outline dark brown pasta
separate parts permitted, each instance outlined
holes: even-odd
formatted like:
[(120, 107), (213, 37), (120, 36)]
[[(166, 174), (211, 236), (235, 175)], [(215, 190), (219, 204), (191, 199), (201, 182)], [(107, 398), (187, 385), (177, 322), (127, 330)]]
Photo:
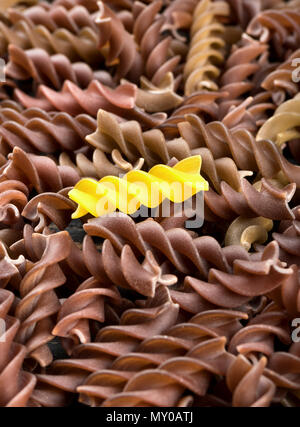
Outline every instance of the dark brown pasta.
[(63, 54), (59, 54), (51, 55), (41, 48), (29, 49), (25, 51), (14, 45), (10, 45), (8, 49), (10, 61), (6, 67), (6, 75), (17, 80), (26, 80), (32, 78), (38, 84), (43, 84), (51, 86), (57, 90), (61, 88), (65, 80), (70, 80), (82, 88), (86, 88), (92, 80), (99, 80), (108, 85), (112, 85), (112, 81), (110, 75), (104, 71), (94, 72), (89, 65), (83, 62), (79, 62), (71, 63), (69, 59)]
[(176, 321), (178, 313), (178, 306), (171, 302), (168, 293), (162, 288), (160, 292), (156, 293), (155, 298), (148, 301), (143, 308), (137, 308), (126, 310), (122, 316), (119, 325), (114, 325), (108, 326), (99, 331), (94, 343), (83, 344), (75, 348), (72, 354), (72, 358), (68, 360), (58, 360), (53, 363), (50, 371), (45, 374), (37, 376), (38, 380), (38, 384), (36, 389), (32, 396), (33, 400), (43, 406), (63, 406), (69, 394), (76, 393), (76, 388), (83, 383), (90, 373), (109, 367), (117, 357), (134, 350), (141, 342), (154, 334), (159, 334), (173, 325)]
[(8, 15), (12, 23), (14, 23), (23, 20), (30, 24), (37, 25), (44, 25), (50, 32), (63, 28), (75, 34), (78, 34), (82, 28), (88, 27), (96, 31), (96, 26), (93, 17), (83, 5), (76, 5), (69, 10), (63, 7), (64, 6), (51, 7), (47, 10), (43, 5), (37, 5), (32, 7), (31, 7), (22, 12), (12, 9), (8, 11)]
[[(36, 379), (35, 376), (21, 369), (22, 363), (26, 354), (26, 349), (15, 341), (15, 337), (18, 331), (20, 323), (16, 318), (7, 315), (14, 301), (14, 296), (11, 292), (1, 289), (0, 290), (0, 320), (5, 322), (5, 340), (1, 339), (0, 346), (0, 389), (1, 391), (0, 406), (11, 407), (26, 407), (36, 383)], [(1, 338), (3, 338), (3, 332), (1, 329)]]
[(26, 356), (35, 360), (42, 366), (46, 366), (52, 362), (52, 355), (46, 344), (54, 338), (51, 334), (53, 326), (53, 316), (60, 310), (60, 303), (55, 291), (55, 289), (65, 283), (66, 278), (57, 263), (63, 260), (69, 255), (70, 247), (70, 237), (66, 231), (48, 236), (37, 235), (33, 236), (33, 242), (40, 247), (40, 258), (37, 262), (33, 264), (20, 283), (20, 300), (17, 305), (15, 311), (15, 315), (21, 322), (16, 338), (16, 341), (26, 346)]
[(156, 335), (142, 342), (136, 351), (121, 356), (115, 360), (110, 369), (103, 369), (90, 375), (82, 386), (78, 387), (81, 401), (92, 406), (110, 406), (115, 404), (114, 395), (122, 392), (127, 383), (135, 374), (144, 370), (157, 367), (162, 363), (171, 358), (182, 357), (197, 344), (205, 341), (210, 338), (216, 338), (225, 334), (229, 338), (237, 331), (241, 329), (240, 319), (246, 319), (248, 316), (241, 312), (216, 310), (211, 310), (195, 316), (187, 323), (180, 323), (172, 327), (163, 335)]
[(82, 149), (85, 145), (85, 136), (95, 129), (96, 123), (91, 116), (83, 114), (73, 117), (66, 113), (59, 113), (54, 115), (48, 114), (39, 109), (29, 109), (19, 113), (11, 109), (5, 108), (2, 112), (0, 119), (2, 122), (0, 126), (0, 133), (2, 140), (1, 152), (5, 155), (13, 151), (14, 147), (18, 147), (23, 150), (30, 153), (54, 153), (58, 151), (60, 147), (65, 151), (70, 152)]

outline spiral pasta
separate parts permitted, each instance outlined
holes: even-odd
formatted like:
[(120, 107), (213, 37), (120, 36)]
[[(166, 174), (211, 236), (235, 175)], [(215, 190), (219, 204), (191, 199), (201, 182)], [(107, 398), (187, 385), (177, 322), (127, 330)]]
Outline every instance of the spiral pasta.
[(295, 183), (299, 186), (299, 166), (288, 161), (280, 152), (275, 145), (268, 140), (255, 141), (250, 133), (242, 129), (230, 130), (223, 122), (212, 122), (204, 125), (203, 121), (194, 115), (187, 116), (187, 121), (183, 122), (178, 125), (181, 135), (188, 143), (193, 150), (193, 154), (197, 153), (195, 148), (203, 146), (209, 148), (212, 154), (215, 159), (222, 157), (231, 157), (240, 170), (248, 170), (259, 171), (264, 178), (275, 178), (280, 171), (288, 182)]
[(94, 216), (100, 216), (111, 213), (118, 209), (122, 212), (132, 214), (138, 210), (142, 204), (150, 208), (155, 208), (167, 198), (173, 202), (178, 203), (183, 202), (200, 191), (208, 191), (208, 183), (199, 175), (201, 166), (201, 156), (194, 156), (177, 163), (173, 168), (163, 165), (157, 165), (150, 169), (148, 173), (141, 171), (130, 171), (122, 178), (110, 176), (102, 178), (99, 182), (89, 179), (83, 179), (77, 183), (75, 187), (69, 193), (69, 197), (79, 205), (72, 218), (78, 218), (90, 213)]
[(28, 201), (28, 189), (22, 182), (15, 180), (7, 180), (0, 183), (0, 224), (4, 224), (7, 226), (12, 226), (17, 224), (21, 222), (22, 225), (22, 219), (20, 214)]
[(106, 5), (103, 2), (99, 2), (99, 13), (96, 20), (99, 34), (98, 47), (102, 49), (106, 59), (106, 63), (108, 66), (117, 62), (118, 63), (115, 76), (114, 77), (115, 81), (119, 81), (121, 77), (125, 77), (129, 72), (134, 73), (133, 76), (134, 81), (137, 81), (142, 72), (142, 65), (140, 56), (138, 52), (133, 38), (131, 34), (127, 32), (121, 21), (115, 13)]
[[(143, 66), (143, 74), (149, 78), (153, 84), (158, 85), (162, 82), (168, 72), (172, 72), (181, 79), (179, 65), (182, 57), (186, 57), (187, 47), (183, 41), (177, 39), (166, 31), (168, 27), (165, 14), (160, 12), (162, 5), (162, 1), (158, 0), (152, 2), (147, 6), (142, 9), (136, 14), (133, 29), (134, 39), (138, 46)], [(168, 13), (166, 8), (165, 13)]]
[(268, 365), (265, 369), (265, 375), (278, 387), (279, 393), (279, 398), (276, 399), (284, 402), (284, 398), (288, 391), (293, 391), (299, 394), (299, 343), (293, 343), (290, 347), (288, 352), (275, 352), (270, 356)]
[(247, 28), (247, 33), (259, 39), (263, 42), (272, 43), (272, 47), (280, 59), (285, 59), (287, 54), (288, 54), (292, 51), (296, 50), (299, 40), (299, 31), (298, 27), (300, 18), (299, 5), (298, 5), (295, 10), (288, 9), (272, 10), (272, 9), (263, 11), (254, 17)]
[[(219, 195), (211, 189), (204, 195), (206, 204), (205, 209), (205, 218), (211, 222), (216, 218), (222, 218), (230, 221), (237, 216), (242, 216), (247, 218), (258, 217), (262, 217), (275, 220), (292, 219), (294, 215), (288, 204), (294, 194), (296, 188), (295, 184), (291, 184), (283, 188), (279, 188), (266, 180), (262, 180), (259, 187), (253, 186), (245, 179), (241, 179), (241, 189), (239, 192), (234, 190), (225, 182), (221, 182), (221, 195)], [(257, 205), (258, 199), (265, 200), (261, 204)]]
[(299, 138), (299, 134), (297, 130), (299, 113), (298, 112), (298, 107), (300, 102), (300, 98), (297, 94), (292, 100), (287, 101), (279, 106), (272, 117), (261, 127), (257, 135), (257, 140), (259, 141), (263, 139), (269, 139), (275, 142), (280, 149), (284, 144), (290, 140)]
[(24, 51), (16, 45), (10, 45), (8, 49), (10, 60), (6, 67), (6, 75), (18, 80), (26, 80), (32, 77), (37, 84), (42, 84), (51, 86), (56, 89), (60, 89), (65, 80), (71, 81), (81, 87), (86, 88), (92, 80), (98, 80), (111, 85), (111, 76), (104, 72), (94, 72), (88, 64), (81, 62), (71, 63), (69, 59), (63, 54), (59, 54), (51, 55), (41, 48), (29, 49)]
[[(241, 104), (245, 95), (254, 94), (260, 85), (254, 79), (258, 80), (261, 74), (263, 74), (265, 66), (265, 60), (264, 60), (269, 45), (258, 42), (243, 35), (240, 43), (234, 46), (231, 53), (227, 59), (225, 65), (225, 70), (220, 80), (221, 86), (220, 90), (228, 93), (228, 96), (220, 100), (220, 105), (219, 118), (223, 119), (233, 106), (235, 107)], [(269, 108), (273, 108), (275, 107), (271, 104)], [(251, 106), (249, 106), (247, 111), (251, 110)]]
[[(176, 270), (188, 275), (191, 270), (195, 270), (195, 275), (207, 278), (210, 268), (214, 266), (223, 271), (230, 272), (230, 266), (227, 260), (227, 249), (222, 250), (221, 247), (216, 240), (208, 236), (204, 236), (193, 239), (190, 234), (186, 230), (179, 228), (172, 228), (168, 230), (164, 230), (162, 226), (155, 221), (150, 219), (135, 225), (133, 219), (126, 215), (119, 213), (115, 213), (110, 216), (92, 219), (84, 227), (87, 234), (109, 240), (117, 253), (121, 253), (125, 245), (129, 244), (135, 252), (139, 251), (144, 257), (149, 249), (161, 264), (167, 260), (174, 266)], [(234, 246), (228, 254), (229, 259), (236, 257), (238, 259), (249, 259), (246, 251), (241, 246)], [(106, 268), (107, 273), (112, 277), (112, 268)], [(108, 250), (112, 245), (106, 245)], [(102, 259), (105, 263), (105, 254)]]
[[(254, 297), (268, 293), (281, 286), (293, 272), (290, 268), (285, 268), (278, 258), (279, 254), (279, 249), (277, 243), (272, 241), (265, 249), (262, 255), (262, 261), (235, 260), (233, 267), (233, 274), (219, 271), (215, 269), (211, 269), (208, 276), (208, 283), (194, 278), (186, 277), (185, 281), (185, 285), (189, 288), (193, 289), (193, 292), (199, 295), (200, 302), (213, 304), (218, 307), (237, 308), (242, 306)], [(180, 304), (181, 294), (177, 292), (175, 301)], [(184, 294), (182, 298), (185, 303)]]
[(5, 339), (3, 339), (3, 331), (1, 328), (0, 353), (0, 389), (1, 391), (0, 406), (11, 407), (23, 407), (27, 406), (30, 397), (36, 383), (36, 380), (35, 376), (22, 370), (21, 366), (26, 354), (25, 348), (14, 340), (18, 331), (19, 325), (19, 321), (15, 318), (7, 315), (14, 301), (14, 296), (11, 292), (1, 289), (0, 290), (0, 318), (2, 322), (5, 322)]
[(254, 319), (251, 319), (247, 325), (242, 331), (238, 331), (232, 338), (229, 344), (229, 351), (233, 353), (238, 353), (248, 356), (253, 355), (257, 356), (261, 354), (269, 356), (274, 352), (274, 342), (276, 338), (284, 342), (286, 345), (291, 344), (291, 333), (287, 318), (284, 313), (279, 311), (275, 312), (268, 312), (257, 315)]
[[(92, 80), (88, 87), (83, 90), (70, 81), (65, 81), (61, 91), (57, 92), (46, 86), (42, 85), (39, 86), (36, 97), (32, 97), (17, 89), (15, 91), (15, 95), (19, 102), (27, 108), (37, 107), (47, 111), (62, 111), (74, 116), (85, 113), (96, 118), (98, 110), (102, 108), (121, 117), (124, 116), (129, 119), (138, 119), (146, 128), (155, 126), (161, 122), (165, 116), (159, 114), (155, 115), (151, 115), (140, 109), (135, 106), (136, 94), (136, 86), (128, 83), (120, 85), (117, 88), (113, 89), (101, 84), (98, 80)], [(92, 96), (93, 103), (89, 102)]]
[(238, 356), (236, 360), (230, 365), (226, 375), (226, 382), (232, 393), (232, 406), (237, 407), (262, 407), (269, 406), (275, 394), (276, 389), (273, 382), (265, 374), (265, 367), (268, 361), (264, 357), (252, 364), (242, 356)]
[[(118, 400), (118, 396), (114, 396), (123, 390), (129, 380), (137, 373), (150, 368), (155, 368), (168, 359), (183, 356), (192, 348), (196, 345), (210, 338), (212, 339), (222, 335), (225, 328), (227, 337), (231, 337), (235, 330), (240, 330), (241, 326), (239, 320), (248, 318), (245, 314), (240, 312), (216, 310), (211, 310), (195, 316), (187, 323), (180, 323), (170, 328), (163, 336), (159, 335), (155, 335), (142, 342), (137, 351), (122, 356), (117, 358), (109, 369), (103, 369), (90, 375), (84, 384), (78, 387), (81, 401), (92, 406), (113, 406)], [(108, 386), (108, 381), (112, 384)]]
[(25, 153), (21, 148), (15, 147), (11, 156), (7, 163), (1, 168), (1, 182), (10, 179), (20, 181), (26, 185), (30, 189), (34, 188), (38, 193), (42, 193), (46, 191), (59, 191), (73, 185), (79, 180), (79, 176), (74, 170), (74, 169), (67, 166), (57, 166), (53, 160), (44, 156), (39, 156)]
[(157, 369), (147, 369), (133, 376), (126, 385), (122, 393), (116, 394), (109, 401), (109, 406), (156, 406), (161, 405), (169, 407), (172, 406), (178, 407), (182, 406), (187, 398), (184, 393), (187, 389), (190, 394), (205, 395), (212, 376), (225, 374), (232, 359), (225, 349), (226, 337), (215, 338), (209, 339), (195, 346), (187, 353), (185, 357), (175, 357), (161, 363)]
[(93, 118), (85, 114), (81, 114), (73, 117), (66, 113), (59, 113), (54, 115), (48, 114), (39, 109), (31, 109), (18, 113), (11, 109), (2, 109), (0, 116), (0, 122), (3, 115), (3, 122), (0, 126), (0, 133), (2, 140), (1, 152), (5, 155), (9, 154), (16, 147), (30, 153), (55, 153), (60, 147), (64, 150), (68, 152), (79, 150), (85, 145), (84, 139), (91, 131), (95, 129), (96, 123)]
[(219, 63), (223, 61), (222, 49), (225, 44), (221, 36), (224, 31), (224, 27), (216, 20), (216, 15), (226, 16), (230, 13), (227, 3), (220, 1), (212, 2), (209, 0), (202, 0), (196, 7), (193, 17), (193, 23), (191, 27), (191, 43), (184, 70), (185, 84), (185, 94), (190, 95), (194, 92), (203, 88), (211, 90), (217, 90), (218, 88), (214, 81), (215, 78), (219, 76), (220, 70), (213, 64), (215, 62)]
[(21, 299), (16, 308), (15, 315), (20, 320), (21, 324), (17, 334), (17, 341), (26, 346), (27, 352), (27, 357), (31, 357), (43, 366), (47, 366), (52, 360), (52, 355), (46, 344), (53, 339), (51, 332), (53, 322), (50, 317), (59, 311), (60, 306), (59, 301), (55, 292), (55, 288), (62, 285), (66, 279), (57, 263), (68, 256), (70, 249), (70, 238), (67, 232), (61, 232), (56, 234), (44, 237), (40, 235), (36, 235), (37, 244), (41, 245), (41, 239), (45, 241), (41, 257), (25, 275), (20, 284), (20, 291)]
[(261, 87), (267, 91), (272, 94), (272, 99), (275, 105), (278, 106), (284, 102), (288, 97), (293, 97), (297, 94), (299, 89), (299, 85), (293, 79), (293, 73), (296, 69), (295, 70), (294, 62), (300, 55), (299, 48), (296, 51), (292, 53), (286, 61), (278, 65), (274, 71), (267, 75), (261, 84)]
[(2, 9), (6, 10), (5, 9), (14, 5), (18, 3), (23, 2), (21, 3), (33, 4), (37, 2), (37, 0), (3, 0), (1, 6), (0, 5), (0, 10)]
[(68, 10), (61, 6), (55, 7), (51, 7), (47, 10), (43, 5), (37, 5), (26, 9), (26, 10), (22, 13), (17, 10), (11, 9), (8, 13), (10, 19), (14, 24), (20, 20), (23, 20), (32, 25), (44, 25), (50, 32), (63, 28), (75, 34), (78, 34), (82, 28), (88, 27), (96, 31), (96, 26), (93, 19), (85, 7), (81, 5), (75, 6)]
[(75, 35), (65, 29), (57, 29), (52, 33), (45, 27), (41, 25), (35, 26), (22, 20), (18, 22), (12, 27), (7, 26), (4, 22), (0, 22), (0, 51), (1, 55), (6, 54), (9, 43), (24, 49), (33, 48), (42, 48), (49, 53), (58, 53), (66, 55), (71, 61), (84, 60), (91, 65), (99, 63), (103, 57), (97, 49), (97, 35), (91, 28), (82, 28), (79, 33)]
[[(61, 406), (65, 404), (68, 394), (72, 393), (76, 393), (76, 388), (83, 383), (90, 373), (109, 367), (117, 357), (134, 350), (141, 342), (154, 334), (159, 334), (171, 327), (176, 321), (178, 314), (178, 306), (170, 301), (169, 295), (162, 286), (157, 291), (155, 297), (146, 302), (145, 307), (126, 310), (123, 314), (119, 325), (111, 325), (104, 328), (100, 331), (94, 343), (84, 344), (76, 347), (73, 352), (73, 358), (67, 361), (63, 360), (57, 360), (52, 365), (52, 370), (48, 373), (37, 376), (38, 382), (36, 390), (33, 394), (32, 399), (43, 406)], [(43, 393), (37, 393), (40, 389)]]
[[(173, 156), (180, 160), (189, 156), (190, 152), (186, 142), (182, 139), (178, 139), (167, 141), (161, 131), (154, 129), (144, 132), (137, 121), (130, 121), (119, 124), (112, 114), (100, 109), (97, 116), (97, 131), (86, 137), (87, 142), (96, 148), (102, 153), (108, 153), (112, 151), (112, 157), (115, 161), (119, 157), (123, 156), (124, 160), (118, 169), (114, 169), (114, 165), (110, 166), (112, 171), (116, 171), (117, 173), (107, 172), (98, 172), (100, 178), (108, 174), (118, 174), (118, 171), (126, 171), (131, 169), (133, 164), (141, 158), (144, 159), (145, 166), (150, 167), (162, 161), (166, 164)], [(103, 159), (107, 158), (102, 154)]]

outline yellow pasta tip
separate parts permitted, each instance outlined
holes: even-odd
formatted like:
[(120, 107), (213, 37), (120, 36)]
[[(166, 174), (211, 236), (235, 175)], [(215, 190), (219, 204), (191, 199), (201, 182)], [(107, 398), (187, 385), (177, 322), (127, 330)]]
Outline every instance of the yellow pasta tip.
[(121, 178), (113, 176), (107, 176), (98, 181), (89, 178), (85, 178), (79, 181), (72, 190), (68, 193), (70, 198), (78, 204), (78, 207), (71, 218), (79, 218), (89, 213), (96, 217), (111, 213), (117, 209), (122, 212), (128, 214), (133, 214), (143, 205), (149, 208), (155, 208), (161, 204), (166, 198), (175, 203), (181, 203), (193, 196), (200, 191), (208, 191), (208, 182), (200, 175), (201, 163), (202, 161), (201, 156), (193, 156), (179, 162), (173, 167), (160, 164), (155, 166), (148, 172), (137, 170), (133, 170), (129, 172)]

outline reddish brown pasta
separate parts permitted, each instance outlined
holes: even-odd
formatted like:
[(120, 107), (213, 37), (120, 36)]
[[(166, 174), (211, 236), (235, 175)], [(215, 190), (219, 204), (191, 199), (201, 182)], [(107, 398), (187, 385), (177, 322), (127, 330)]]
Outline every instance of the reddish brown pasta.
[(291, 184), (283, 189), (278, 188), (263, 178), (259, 191), (244, 178), (241, 182), (241, 188), (239, 192), (235, 190), (223, 181), (221, 184), (221, 195), (219, 195), (211, 189), (205, 195), (206, 207), (205, 218), (210, 221), (219, 218), (230, 220), (237, 216), (241, 216), (249, 218), (254, 217), (262, 217), (275, 220), (292, 219), (294, 216), (292, 210), (287, 206), (293, 196), (296, 189), (295, 184)]
[(247, 33), (259, 39), (263, 42), (271, 43), (273, 49), (280, 59), (285, 59), (288, 52), (288, 54), (295, 50), (298, 46), (298, 45), (300, 35), (299, 28), (300, 17), (299, 6), (294, 10), (287, 9), (275, 10), (267, 10), (260, 13), (253, 18), (247, 29)]
[(167, 28), (166, 19), (164, 15), (160, 13), (162, 5), (162, 1), (158, 0), (150, 3), (147, 7), (141, 8), (140, 12), (135, 15), (135, 20), (133, 28), (133, 32), (134, 38), (139, 47), (143, 66), (143, 73), (151, 80), (153, 84), (158, 85), (161, 83), (168, 72), (173, 72), (178, 75), (178, 65), (181, 61), (181, 56), (185, 56), (187, 52), (187, 47), (182, 41), (173, 39), (171, 35), (163, 35), (163, 30)]
[(282, 402), (289, 391), (298, 393), (299, 389), (299, 343), (293, 343), (290, 348), (288, 352), (275, 352), (270, 356), (268, 365), (265, 370), (265, 374), (277, 387), (277, 395), (274, 400), (278, 402)]
[(242, 129), (231, 130), (227, 128), (226, 124), (221, 122), (212, 122), (204, 125), (203, 121), (194, 115), (187, 116), (187, 121), (179, 124), (180, 134), (188, 143), (195, 154), (198, 147), (207, 147), (211, 152), (214, 158), (231, 157), (240, 170), (247, 170), (258, 171), (266, 178), (274, 178), (281, 170), (289, 182), (296, 183), (299, 187), (299, 166), (288, 161), (280, 152), (277, 147), (268, 140), (264, 140), (256, 142), (250, 133)]
[[(167, 260), (174, 266), (177, 271), (188, 274), (192, 267), (200, 277), (206, 277), (211, 266), (215, 266), (223, 271), (230, 271), (230, 267), (226, 258), (227, 250), (221, 248), (217, 241), (209, 236), (198, 237), (194, 240), (187, 231), (181, 228), (175, 229), (164, 230), (160, 224), (151, 219), (142, 222), (136, 225), (130, 217), (121, 213), (116, 213), (108, 217), (94, 219), (84, 226), (87, 234), (107, 239), (104, 244), (104, 250), (112, 255), (106, 259), (111, 262), (115, 259), (115, 269), (120, 264), (119, 255), (127, 257), (130, 253), (128, 259), (135, 264), (136, 261), (127, 247), (128, 243), (132, 248), (143, 256), (146, 256), (148, 248), (156, 256), (160, 265)], [(233, 247), (230, 255), (240, 259), (248, 259), (248, 254), (241, 246)], [(112, 269), (107, 268), (107, 272), (112, 279), (114, 272)], [(125, 263), (123, 268), (128, 269), (129, 265)]]
[(262, 358), (252, 364), (242, 356), (238, 356), (228, 369), (226, 376), (226, 382), (230, 391), (232, 392), (232, 407), (264, 407), (269, 406), (275, 394), (276, 389), (273, 382), (266, 376), (264, 368), (265, 368), (267, 362), (266, 358)]
[(278, 288), (292, 275), (293, 271), (291, 268), (286, 268), (284, 264), (278, 259), (279, 251), (278, 245), (272, 241), (266, 248), (259, 261), (245, 260), (236, 259), (233, 263), (233, 273), (228, 273), (214, 269), (209, 270), (208, 283), (188, 276), (185, 280), (185, 290), (192, 293), (182, 293), (177, 291), (171, 292), (172, 298), (181, 305), (184, 310), (191, 311), (191, 307), (189, 301), (195, 301), (193, 309), (200, 310), (206, 307), (210, 307), (237, 308), (241, 307), (255, 297), (263, 295), (273, 291)]
[(68, 10), (64, 6), (51, 7), (47, 10), (43, 5), (37, 5), (32, 7), (31, 7), (22, 12), (12, 9), (8, 11), (8, 16), (13, 23), (23, 20), (32, 25), (42, 25), (50, 31), (52, 32), (58, 29), (63, 28), (75, 34), (78, 34), (82, 28), (88, 27), (96, 31), (96, 26), (93, 17), (84, 6), (81, 5), (75, 6)]
[(299, 267), (299, 237), (300, 231), (299, 229), (300, 211), (299, 207), (294, 208), (295, 219), (291, 221), (283, 221), (279, 233), (274, 233), (273, 237), (278, 243), (281, 251), (280, 258), (284, 261), (288, 263), (288, 265), (297, 264)]
[[(127, 83), (120, 85), (114, 90), (102, 84), (98, 80), (93, 80), (89, 85), (87, 89), (83, 90), (70, 81), (65, 81), (61, 91), (57, 92), (46, 86), (40, 84), (37, 94), (35, 98), (28, 95), (18, 89), (15, 90), (15, 95), (19, 102), (27, 108), (37, 107), (47, 111), (60, 111), (65, 112), (73, 116), (84, 113), (91, 115), (92, 117), (96, 117), (98, 110), (102, 108), (118, 116), (133, 119), (137, 119), (146, 127), (152, 127), (159, 124), (163, 120), (165, 116), (160, 114), (154, 115), (149, 115), (142, 110), (135, 106), (136, 92), (136, 87), (132, 84)], [(92, 96), (93, 102), (89, 102)]]
[[(108, 406), (123, 406), (127, 407), (138, 406), (174, 406), (176, 407), (185, 406), (184, 402), (192, 401), (192, 395), (202, 396), (206, 394), (210, 381), (213, 376), (226, 374), (234, 357), (226, 352), (225, 348), (226, 338), (223, 337), (209, 339), (195, 346), (187, 353), (185, 357), (175, 357), (162, 362), (157, 369), (147, 369), (135, 375), (129, 380), (122, 393), (116, 394), (108, 401)], [(189, 393), (187, 398), (185, 391)]]
[(51, 86), (57, 90), (61, 88), (65, 80), (69, 80), (81, 87), (86, 88), (92, 80), (99, 80), (108, 85), (112, 85), (112, 81), (110, 75), (104, 71), (94, 72), (89, 65), (83, 62), (78, 62), (72, 63), (65, 55), (61, 54), (50, 55), (44, 50), (39, 48), (31, 49), (24, 51), (16, 45), (9, 45), (9, 53), (10, 61), (6, 67), (6, 75), (18, 80), (26, 80), (32, 78), (38, 84), (42, 84)]
[(34, 188), (39, 194), (48, 191), (55, 191), (57, 192), (63, 189), (74, 185), (79, 180), (79, 176), (74, 169), (67, 166), (57, 166), (54, 160), (51, 159), (44, 156), (39, 156), (32, 154), (28, 154), (18, 147), (16, 147), (7, 163), (1, 169), (1, 181), (5, 181), (7, 179), (17, 180), (22, 182), (31, 189)]
[(171, 358), (183, 356), (197, 344), (205, 341), (210, 338), (216, 338), (225, 334), (229, 338), (237, 331), (241, 329), (240, 319), (247, 319), (247, 315), (241, 312), (216, 310), (211, 310), (195, 316), (187, 323), (180, 323), (172, 327), (162, 335), (156, 335), (143, 341), (136, 351), (121, 356), (117, 358), (109, 369), (103, 369), (90, 375), (82, 386), (78, 387), (81, 401), (92, 406), (110, 406), (114, 404), (114, 395), (122, 391), (130, 379), (138, 372), (151, 368), (155, 368), (165, 361)]
[(39, 261), (33, 264), (20, 283), (20, 302), (16, 305), (15, 315), (20, 320), (21, 324), (16, 337), (17, 342), (21, 343), (26, 346), (26, 356), (35, 360), (42, 366), (46, 366), (52, 362), (52, 355), (46, 344), (54, 338), (51, 333), (53, 326), (53, 316), (58, 312), (60, 305), (55, 289), (63, 284), (66, 279), (57, 263), (69, 256), (70, 246), (70, 237), (66, 231), (49, 236), (35, 235), (33, 242), (39, 246), (41, 251)]
[(91, 116), (84, 114), (73, 117), (66, 113), (58, 113), (54, 115), (41, 111), (43, 110), (31, 108), (20, 113), (11, 109), (5, 108), (0, 116), (0, 121), (3, 116), (3, 121), (0, 127), (0, 133), (2, 140), (1, 152), (6, 155), (12, 151), (15, 146), (27, 152), (36, 153), (54, 153), (61, 147), (62, 150), (70, 152), (79, 150), (85, 146), (85, 136), (95, 129), (96, 123)]
[(237, 332), (232, 338), (229, 345), (229, 351), (235, 354), (242, 354), (248, 357), (251, 355), (257, 356), (261, 354), (269, 356), (274, 352), (274, 342), (276, 337), (286, 345), (291, 344), (291, 332), (289, 323), (285, 313), (273, 311), (263, 313), (256, 316), (240, 331)]
[(72, 359), (68, 360), (58, 360), (53, 363), (50, 371), (46, 374), (38, 375), (38, 384), (36, 390), (33, 394), (33, 400), (43, 406), (60, 406), (64, 405), (69, 394), (75, 393), (77, 386), (83, 383), (90, 373), (109, 367), (117, 357), (134, 350), (141, 342), (154, 334), (159, 334), (173, 325), (176, 321), (178, 313), (178, 306), (171, 302), (168, 294), (162, 287), (154, 299), (150, 299), (143, 308), (131, 309), (125, 311), (121, 318), (120, 325), (110, 326), (103, 328), (100, 332), (94, 343), (84, 344), (75, 348), (72, 354)]
[[(13, 407), (23, 407), (27, 406), (30, 397), (36, 384), (36, 380), (35, 376), (22, 370), (21, 367), (26, 354), (26, 351), (24, 347), (16, 342), (15, 339), (20, 323), (16, 318), (7, 315), (14, 301), (14, 296), (11, 292), (1, 289), (0, 290), (0, 319), (5, 322), (5, 339), (0, 341), (0, 392), (1, 390), (0, 406)], [(1, 330), (1, 339), (3, 333)]]

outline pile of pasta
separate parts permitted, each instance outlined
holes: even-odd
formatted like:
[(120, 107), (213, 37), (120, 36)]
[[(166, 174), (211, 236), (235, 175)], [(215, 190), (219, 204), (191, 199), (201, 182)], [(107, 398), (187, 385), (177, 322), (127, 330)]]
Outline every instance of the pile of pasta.
[[(55, 0), (51, 2), (28, 0), (2, 0), (0, 8), (0, 55), (6, 65), (0, 91), (0, 406), (163, 406), (234, 406), (300, 406), (300, 69), (300, 1), (294, 0)], [(100, 179), (108, 175), (122, 176), (132, 170), (149, 171), (155, 164), (173, 165), (191, 156), (202, 156), (201, 175), (209, 182), (209, 190), (204, 193), (204, 224), (198, 228), (190, 228), (187, 223), (198, 214), (194, 203), (189, 212), (178, 212), (172, 205), (170, 215), (140, 218), (118, 212), (98, 217), (87, 215), (72, 221), (77, 205), (67, 195), (82, 178)]]

